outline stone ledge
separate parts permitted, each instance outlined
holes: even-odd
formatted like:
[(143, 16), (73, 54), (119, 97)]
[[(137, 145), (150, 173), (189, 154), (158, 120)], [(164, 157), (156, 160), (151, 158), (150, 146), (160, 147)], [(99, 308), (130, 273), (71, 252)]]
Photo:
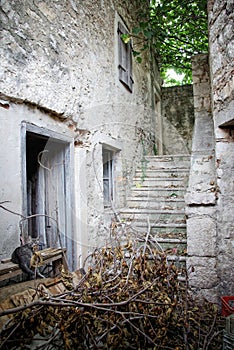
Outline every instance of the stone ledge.
[(216, 196), (215, 192), (206, 193), (190, 192), (192, 193), (187, 193), (184, 198), (185, 198), (185, 203), (190, 206), (197, 205), (215, 205), (216, 203)]

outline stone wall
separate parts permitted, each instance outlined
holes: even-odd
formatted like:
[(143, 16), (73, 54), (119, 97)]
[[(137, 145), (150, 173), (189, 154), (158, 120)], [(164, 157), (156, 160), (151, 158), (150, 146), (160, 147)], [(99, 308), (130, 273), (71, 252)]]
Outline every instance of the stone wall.
[[(141, 158), (143, 152), (152, 153), (155, 136), (155, 112), (152, 108), (153, 90), (160, 96), (159, 76), (156, 63), (154, 71), (147, 54), (143, 55), (142, 65), (133, 60), (133, 90), (131, 94), (118, 79), (118, 51), (117, 24), (119, 20), (124, 22), (129, 29), (136, 23), (138, 10), (143, 6), (141, 1), (115, 0), (61, 1), (8, 1), (2, 0), (0, 9), (2, 30), (0, 90), (2, 107), (8, 106), (23, 118), (17, 120), (11, 112), (9, 119), (6, 108), (1, 109), (1, 121), (4, 145), (2, 149), (1, 159), (3, 163), (7, 159), (5, 150), (12, 150), (11, 164), (4, 170), (4, 177), (20, 162), (21, 153), (14, 152), (14, 147), (18, 150), (21, 144), (12, 142), (9, 131), (14, 129), (14, 134), (20, 135), (21, 123), (24, 119), (22, 115), (22, 105), (30, 106), (31, 115), (26, 114), (25, 120), (30, 123), (34, 123), (35, 111), (41, 110), (51, 120), (47, 127), (63, 128), (64, 135), (72, 131), (75, 147), (75, 178), (77, 182), (82, 181), (76, 189), (76, 208), (81, 211), (86, 208), (82, 220), (88, 223), (88, 231), (79, 232), (79, 244), (89, 248), (103, 243), (110, 233), (110, 218), (114, 211), (106, 212), (103, 206), (102, 179), (102, 145), (110, 147), (117, 151), (116, 176), (116, 195), (115, 206), (117, 211), (124, 203), (127, 189), (130, 185), (134, 170)], [(9, 200), (15, 203), (14, 208), (17, 212), (22, 213), (22, 197), (15, 198), (9, 189), (6, 197), (5, 186), (11, 187), (12, 176), (10, 181), (1, 185), (2, 200)], [(18, 243), (10, 233), (9, 218), (4, 214), (2, 235), (11, 237), (10, 242)], [(35, 119), (35, 125), (41, 128), (44, 124), (43, 117)], [(144, 139), (144, 151), (141, 145)], [(17, 196), (22, 196), (19, 190)]]
[(195, 120), (192, 148), (191, 167), (188, 191), (185, 198), (187, 206), (188, 260), (187, 259), (188, 268), (191, 268), (190, 279), (190, 284), (196, 294), (220, 303), (220, 295), (233, 295), (234, 287), (234, 228), (233, 224), (234, 190), (233, 174), (234, 170), (234, 121), (233, 117), (234, 107), (234, 86), (233, 79), (234, 75), (233, 14), (233, 2), (228, 0), (208, 0), (209, 26), (209, 63), (206, 55), (198, 55), (193, 58), (193, 69)]
[(233, 39), (233, 29), (234, 23), (233, 14), (234, 6), (232, 0), (208, 0), (209, 26), (209, 41), (210, 55), (211, 75), (211, 79), (213, 95), (213, 99), (214, 119), (215, 125), (219, 126), (227, 122), (233, 121), (234, 97), (234, 76), (233, 72), (234, 68), (233, 59), (233, 52), (234, 48)]
[(208, 54), (194, 56), (192, 62), (195, 120), (191, 158), (191, 164), (189, 182), (187, 193), (185, 197), (186, 202), (187, 228), (187, 241), (188, 251), (187, 266), (189, 273), (190, 285), (194, 293), (200, 297), (203, 296), (211, 300), (216, 301), (218, 285), (218, 278), (216, 268), (216, 195), (217, 189), (216, 184), (215, 161), (215, 153), (214, 130), (211, 109), (211, 98), (209, 73)]
[(183, 86), (179, 86), (164, 88), (162, 88), (162, 95), (161, 99), (162, 109), (162, 132), (163, 154), (182, 154), (191, 153), (192, 136), (193, 132), (194, 118), (193, 93), (193, 89), (192, 85), (185, 85)]
[(219, 295), (233, 295), (234, 291), (234, 228), (233, 219), (234, 197), (234, 98), (234, 40), (233, 42), (234, 34), (233, 30), (234, 26), (234, 20), (233, 16), (234, 6), (232, 0), (208, 0), (209, 26), (209, 36), (210, 58), (212, 97), (212, 105), (214, 126), (215, 138), (216, 162), (216, 168), (218, 192), (217, 201), (217, 271), (220, 282)]

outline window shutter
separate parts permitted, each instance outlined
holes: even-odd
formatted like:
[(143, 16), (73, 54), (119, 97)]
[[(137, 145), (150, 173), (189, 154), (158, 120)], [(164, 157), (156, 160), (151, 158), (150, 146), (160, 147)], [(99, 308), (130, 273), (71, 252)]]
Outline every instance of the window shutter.
[(132, 45), (130, 41), (129, 46), (129, 68), (128, 81), (128, 85), (131, 92), (132, 92), (133, 79), (132, 74)]
[(122, 34), (128, 34), (128, 33), (125, 27), (119, 21), (118, 26), (118, 49), (119, 63), (118, 67), (119, 71), (119, 79), (132, 93), (132, 86), (133, 82), (132, 75), (132, 49), (131, 42), (130, 40), (127, 44), (123, 42), (123, 41), (121, 37)]

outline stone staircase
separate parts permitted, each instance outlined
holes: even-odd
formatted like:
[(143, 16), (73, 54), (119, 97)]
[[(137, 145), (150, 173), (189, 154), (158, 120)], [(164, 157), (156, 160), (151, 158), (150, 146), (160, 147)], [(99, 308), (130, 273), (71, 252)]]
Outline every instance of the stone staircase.
[(126, 208), (121, 211), (121, 219), (130, 224), (132, 228), (145, 234), (150, 227), (150, 232), (155, 238), (158, 244), (167, 254), (168, 261), (173, 261), (180, 267), (185, 267), (186, 259), (186, 250), (187, 246), (186, 233), (185, 203), (184, 198), (187, 186), (190, 164), (190, 155), (166, 155), (164, 156), (151, 156), (145, 157), (142, 168), (137, 170), (134, 179), (134, 184), (128, 197)]

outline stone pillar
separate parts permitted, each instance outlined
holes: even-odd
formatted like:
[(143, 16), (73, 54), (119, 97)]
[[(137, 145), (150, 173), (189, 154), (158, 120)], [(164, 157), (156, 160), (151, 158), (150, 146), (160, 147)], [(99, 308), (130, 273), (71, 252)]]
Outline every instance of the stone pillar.
[(200, 297), (204, 296), (212, 301), (216, 300), (218, 281), (216, 267), (216, 184), (215, 161), (215, 149), (213, 120), (211, 110), (211, 101), (209, 72), (208, 55), (202, 54), (192, 58), (194, 103), (195, 121), (192, 145), (191, 165), (188, 190), (185, 199), (186, 203), (187, 225), (187, 235), (188, 253), (187, 266), (189, 274), (189, 284), (193, 291)]
[(219, 189), (217, 199), (217, 272), (219, 277), (220, 285), (219, 292), (220, 296), (225, 295), (234, 295), (234, 222), (233, 218), (234, 206), (234, 73), (234, 51), (233, 28), (234, 24), (233, 11), (233, 0), (208, 0), (209, 28), (209, 39), (210, 61), (212, 96), (212, 108), (216, 147), (216, 162), (217, 184)]

